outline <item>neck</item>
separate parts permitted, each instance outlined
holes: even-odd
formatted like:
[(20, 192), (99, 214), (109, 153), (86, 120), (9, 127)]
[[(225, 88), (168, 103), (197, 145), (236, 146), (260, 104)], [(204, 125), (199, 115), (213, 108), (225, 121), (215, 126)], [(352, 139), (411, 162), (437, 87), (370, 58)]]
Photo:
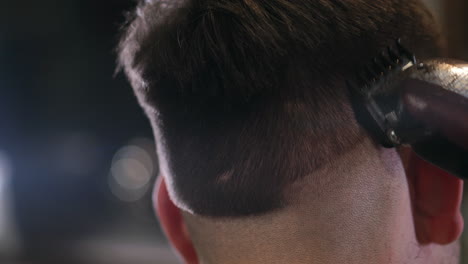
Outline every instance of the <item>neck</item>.
[[(408, 188), (401, 164), (394, 151), (377, 151), (371, 155), (358, 155), (365, 148), (367, 152), (370, 146), (361, 146), (343, 157), (332, 166), (328, 166), (292, 186), (290, 191), (296, 198), (292, 205), (281, 210), (260, 216), (234, 219), (211, 219), (184, 214), (189, 231), (202, 262), (207, 264), (216, 263), (376, 263), (403, 263), (410, 253), (418, 253), (417, 244), (415, 240)], [(318, 183), (316, 179), (333, 179)], [(333, 178), (340, 177), (338, 181)]]

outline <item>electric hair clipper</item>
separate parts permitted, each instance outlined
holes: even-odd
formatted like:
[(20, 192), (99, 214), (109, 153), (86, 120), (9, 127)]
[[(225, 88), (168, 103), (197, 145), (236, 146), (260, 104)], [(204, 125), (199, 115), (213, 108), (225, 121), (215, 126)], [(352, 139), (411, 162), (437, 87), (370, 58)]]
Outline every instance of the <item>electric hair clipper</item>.
[(377, 142), (386, 147), (390, 148), (402, 145), (409, 145), (420, 156), (427, 161), (462, 179), (468, 179), (468, 63), (460, 61), (444, 59), (437, 59), (422, 61), (418, 61), (415, 55), (398, 41), (394, 47), (390, 47), (376, 58), (362, 73), (358, 74), (356, 80), (348, 83), (350, 97), (357, 121), (371, 134)]

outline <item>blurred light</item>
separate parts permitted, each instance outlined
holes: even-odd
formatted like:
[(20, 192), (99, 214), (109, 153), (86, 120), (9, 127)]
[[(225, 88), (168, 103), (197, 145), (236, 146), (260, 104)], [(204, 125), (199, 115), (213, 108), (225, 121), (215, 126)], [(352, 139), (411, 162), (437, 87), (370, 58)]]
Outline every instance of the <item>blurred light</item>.
[(151, 150), (153, 149), (154, 144), (151, 140), (145, 139), (133, 139), (129, 145), (123, 147), (115, 154), (113, 158), (109, 176), (109, 187), (112, 193), (120, 200), (128, 202), (133, 202), (142, 198), (150, 188), (149, 189), (151, 181), (155, 174), (155, 170), (156, 166), (154, 162), (154, 155)]
[(148, 170), (139, 160), (133, 159), (121, 159), (112, 164), (111, 172), (114, 178), (118, 184), (124, 188), (129, 189), (139, 189), (145, 186), (149, 182), (151, 178), (151, 174)]
[(13, 205), (12, 201), (10, 179), (11, 181), (13, 167), (11, 162), (6, 153), (0, 151), (0, 256), (12, 256), (18, 253), (19, 249), (18, 237), (14, 223), (12, 209)]
[(151, 156), (148, 152), (148, 151), (138, 145), (134, 144), (136, 145), (129, 145), (122, 148), (115, 154), (112, 162), (113, 164), (119, 161), (120, 160), (128, 159), (132, 159), (137, 161), (141, 163), (144, 167), (144, 168), (148, 170), (149, 174), (152, 174), (154, 169), (154, 165), (153, 160)]
[(3, 189), (4, 191), (5, 186), (9, 180), (11, 176), (12, 170), (12, 166), (10, 161), (6, 155), (6, 154), (0, 151), (0, 193)]

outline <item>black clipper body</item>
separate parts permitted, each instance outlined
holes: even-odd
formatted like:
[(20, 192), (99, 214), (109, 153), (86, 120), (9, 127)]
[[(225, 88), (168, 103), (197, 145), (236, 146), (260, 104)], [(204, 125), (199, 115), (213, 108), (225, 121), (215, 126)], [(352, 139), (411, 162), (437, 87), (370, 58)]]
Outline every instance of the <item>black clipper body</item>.
[(357, 76), (357, 80), (348, 83), (350, 97), (357, 121), (382, 145), (389, 148), (401, 145), (410, 145), (416, 153), (426, 160), (463, 179), (468, 179), (468, 64), (456, 60), (437, 59), (418, 62), (416, 57), (398, 41), (394, 48), (389, 48), (378, 57), (374, 59), (373, 63)]

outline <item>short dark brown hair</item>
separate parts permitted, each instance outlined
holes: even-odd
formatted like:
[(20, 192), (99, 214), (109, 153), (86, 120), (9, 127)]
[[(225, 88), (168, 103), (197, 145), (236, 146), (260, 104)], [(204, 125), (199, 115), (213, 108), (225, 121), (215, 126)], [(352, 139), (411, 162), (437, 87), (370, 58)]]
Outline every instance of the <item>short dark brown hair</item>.
[(157, 139), (162, 169), (166, 175), (172, 195), (178, 206), (197, 214), (209, 216), (240, 216), (264, 213), (287, 205), (288, 201), (284, 199), (287, 186), (296, 180), (309, 174), (356, 144), (365, 135), (351, 122), (352, 114), (347, 100), (344, 82), (381, 50), (399, 37), (420, 56), (436, 55), (438, 43), (431, 16), (418, 0), (183, 0), (154, 0), (142, 2), (126, 24), (119, 48), (119, 63), (125, 70), (139, 100), (152, 122)]

